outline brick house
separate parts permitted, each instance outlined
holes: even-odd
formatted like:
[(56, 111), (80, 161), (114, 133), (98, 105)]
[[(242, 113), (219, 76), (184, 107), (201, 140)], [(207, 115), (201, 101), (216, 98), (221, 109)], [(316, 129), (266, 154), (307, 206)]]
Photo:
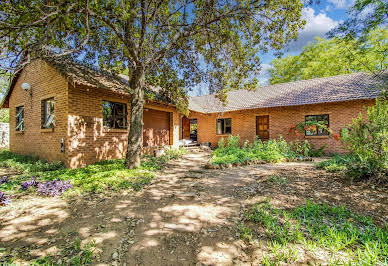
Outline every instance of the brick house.
[[(130, 93), (126, 89), (125, 79), (105, 73), (101, 73), (91, 68), (77, 64), (73, 61), (63, 59), (57, 60), (37, 59), (27, 65), (15, 75), (6, 94), (1, 107), (10, 109), (10, 151), (21, 154), (33, 155), (51, 161), (62, 161), (67, 166), (72, 168), (81, 167), (99, 161), (107, 159), (124, 158), (126, 151), (129, 104)], [(143, 146), (145, 150), (167, 145), (178, 146), (180, 117), (175, 107), (164, 100), (146, 101), (144, 112)], [(28, 83), (30, 87), (27, 91), (22, 88), (22, 83)]]
[(306, 139), (317, 148), (326, 145), (326, 153), (344, 152), (341, 143), (328, 136), (328, 132), (323, 131), (314, 133), (309, 132), (296, 136), (295, 132), (290, 132), (290, 127), (306, 120), (325, 121), (330, 128), (337, 134), (361, 112), (365, 118), (366, 111), (365, 107), (373, 105), (375, 98), (379, 95), (381, 80), (365, 73), (355, 73), (353, 74), (342, 75), (278, 84), (260, 87), (255, 92), (246, 90), (232, 91), (228, 93), (228, 102), (225, 106), (213, 95), (190, 97), (190, 107), (191, 112), (189, 118), (183, 118), (182, 137), (187, 138), (190, 122), (196, 124), (196, 139), (199, 143), (210, 142), (212, 146), (216, 145), (220, 138), (226, 138), (229, 134), (239, 135), (242, 141), (246, 140), (253, 141), (256, 136), (264, 140), (281, 136), (288, 141), (301, 140)]
[[(128, 130), (129, 92), (125, 78), (106, 73), (63, 59), (59, 60), (37, 59), (27, 65), (15, 75), (0, 107), (10, 109), (10, 150), (16, 153), (32, 155), (51, 161), (62, 161), (70, 168), (81, 167), (101, 160), (125, 157)], [(228, 92), (228, 103), (224, 105), (212, 95), (191, 97), (189, 101), (190, 117), (183, 117), (170, 102), (155, 91), (156, 97), (146, 102), (144, 112), (143, 144), (145, 152), (150, 151), (158, 147), (171, 146), (178, 147), (180, 139), (192, 139), (198, 143), (209, 142), (215, 147), (219, 139), (230, 134), (240, 135), (241, 139), (253, 141), (257, 136), (264, 140), (283, 136), (286, 140), (307, 139), (317, 147), (327, 143), (327, 152), (342, 152), (341, 145), (322, 132), (297, 137), (289, 133), (289, 126), (308, 119), (325, 120), (336, 133), (361, 112), (365, 112), (364, 106), (372, 106), (379, 90), (374, 90), (378, 84), (377, 80), (365, 73), (352, 74), (287, 83), (261, 87), (255, 92), (241, 90)]]

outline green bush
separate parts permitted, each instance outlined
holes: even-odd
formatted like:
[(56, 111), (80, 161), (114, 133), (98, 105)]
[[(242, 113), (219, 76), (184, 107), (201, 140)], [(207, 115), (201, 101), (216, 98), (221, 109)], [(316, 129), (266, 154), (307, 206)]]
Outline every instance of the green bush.
[(347, 170), (347, 169), (346, 165), (350, 163), (351, 162), (348, 162), (353, 160), (353, 156), (350, 154), (343, 155), (335, 154), (331, 159), (321, 162), (316, 165), (317, 168), (326, 170), (329, 172), (342, 172)]
[(302, 142), (288, 143), (282, 138), (269, 140), (264, 142), (257, 138), (252, 144), (247, 141), (246, 140), (240, 148), (240, 136), (229, 136), (225, 142), (224, 139), (219, 139), (218, 148), (214, 151), (212, 160), (210, 161), (214, 164), (243, 163), (247, 161), (251, 161), (256, 160), (274, 162), (300, 160), (311, 156), (313, 150), (307, 141)]
[(346, 164), (348, 176), (356, 180), (368, 179), (373, 178), (380, 181), (386, 181), (388, 173), (388, 104), (386, 98), (379, 99), (376, 99), (376, 105), (367, 109), (368, 122), (364, 121), (362, 116), (360, 113), (358, 118), (353, 119), (353, 122), (349, 129), (342, 130), (341, 139), (347, 149), (352, 155), (352, 160), (348, 160)]

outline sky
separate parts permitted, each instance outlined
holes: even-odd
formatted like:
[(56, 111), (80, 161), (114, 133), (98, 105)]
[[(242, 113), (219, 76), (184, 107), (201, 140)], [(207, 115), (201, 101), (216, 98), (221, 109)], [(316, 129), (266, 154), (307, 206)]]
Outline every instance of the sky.
[[(348, 16), (347, 11), (349, 7), (353, 5), (355, 0), (321, 0), (320, 3), (310, 6), (304, 8), (302, 14), (303, 18), (306, 22), (304, 29), (299, 32), (298, 39), (289, 44), (286, 48), (286, 50), (283, 56), (299, 54), (304, 46), (313, 41), (316, 36), (325, 37), (325, 34), (347, 18)], [(268, 84), (269, 78), (268, 69), (271, 68), (271, 61), (276, 57), (270, 52), (266, 54), (263, 54), (261, 58), (262, 66), (262, 70), (259, 79), (262, 85)], [(194, 88), (189, 94), (194, 96), (206, 93), (203, 89)]]

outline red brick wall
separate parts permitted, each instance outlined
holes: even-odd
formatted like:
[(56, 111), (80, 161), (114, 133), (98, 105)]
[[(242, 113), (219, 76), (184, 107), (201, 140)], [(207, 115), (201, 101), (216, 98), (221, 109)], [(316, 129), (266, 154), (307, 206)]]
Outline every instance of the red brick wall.
[[(9, 99), (10, 113), (10, 151), (16, 153), (36, 156), (51, 161), (66, 161), (66, 152), (61, 153), (61, 141), (62, 137), (66, 141), (68, 101), (67, 89), (68, 83), (65, 78), (58, 74), (53, 68), (43, 61), (37, 59), (25, 67), (15, 85)], [(55, 127), (53, 131), (41, 130), (41, 101), (54, 96), (55, 104)], [(15, 129), (16, 119), (15, 121), (16, 107), (24, 105), (25, 128), (24, 132), (17, 132)], [(28, 82), (31, 86), (31, 91), (26, 91), (21, 88), (22, 82)]]
[[(72, 85), (54, 69), (42, 60), (36, 60), (25, 67), (16, 83), (9, 100), (10, 112), (10, 150), (16, 153), (36, 156), (49, 161), (62, 161), (68, 166), (73, 168), (84, 166), (88, 164), (107, 159), (121, 158), (125, 156), (127, 139), (127, 130), (107, 130), (102, 127), (102, 101), (107, 100), (128, 103), (128, 96), (117, 95), (105, 90)], [(178, 146), (179, 136), (179, 126), (180, 116), (173, 107), (153, 102), (154, 103), (146, 103), (145, 108), (170, 112), (170, 143), (174, 146)], [(55, 101), (55, 130), (41, 130), (41, 100), (52, 97)], [(25, 132), (15, 132), (16, 121), (15, 117), (16, 107), (25, 106)], [(27, 82), (31, 85), (32, 96), (21, 88), (22, 82)], [(62, 138), (66, 149), (61, 153), (61, 142)], [(130, 110), (129, 103), (126, 107)]]
[[(81, 167), (101, 160), (123, 158), (126, 152), (128, 131), (123, 129), (107, 129), (103, 127), (102, 104), (103, 100), (126, 103), (127, 104), (128, 116), (130, 111), (129, 96), (114, 94), (105, 90), (78, 86), (69, 86), (69, 105), (68, 128), (68, 141), (67, 145), (68, 155), (68, 166), (73, 168), (77, 167)], [(146, 103), (145, 108), (169, 112), (171, 120), (170, 126), (172, 127), (178, 123), (179, 127), (179, 116), (175, 108), (161, 104), (153, 103)], [(178, 145), (178, 138), (174, 136), (174, 131), (170, 129), (170, 143)], [(145, 152), (152, 150), (146, 147)]]
[[(256, 135), (256, 116), (263, 115), (269, 115), (269, 128), (270, 138), (277, 138), (281, 135), (288, 141), (297, 139), (294, 133), (289, 133), (290, 126), (304, 121), (306, 115), (329, 114), (329, 119), (330, 127), (335, 133), (339, 134), (341, 129), (352, 122), (352, 118), (357, 117), (361, 111), (365, 118), (365, 106), (370, 106), (374, 104), (374, 100), (359, 100), (355, 101), (351, 101), (331, 103), (284, 107), (268, 108), (226, 112), (222, 114), (203, 114), (192, 112), (189, 118), (197, 118), (198, 126), (198, 143), (211, 142), (212, 146), (217, 145), (219, 139), (223, 137), (226, 139), (227, 135), (216, 135), (216, 118), (232, 118), (232, 135), (239, 135), (242, 140), (246, 140), (253, 141)], [(318, 148), (325, 144), (327, 145), (325, 150), (329, 153), (338, 152), (344, 152), (340, 142), (326, 136), (312, 136), (310, 137), (300, 136), (299, 139), (306, 139)]]

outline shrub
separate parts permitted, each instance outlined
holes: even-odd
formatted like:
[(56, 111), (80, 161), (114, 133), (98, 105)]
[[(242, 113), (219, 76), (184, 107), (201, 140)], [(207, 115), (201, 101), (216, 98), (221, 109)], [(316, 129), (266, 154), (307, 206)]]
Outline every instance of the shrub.
[(226, 141), (220, 139), (218, 147), (213, 154), (212, 163), (215, 164), (242, 163), (247, 161), (258, 160), (273, 162), (303, 159), (310, 156), (312, 150), (309, 143), (306, 141), (302, 142), (288, 143), (282, 138), (269, 140), (264, 142), (257, 138), (253, 143), (245, 142), (240, 148), (240, 140), (239, 136), (229, 136)]
[(343, 129), (341, 139), (349, 152), (353, 155), (352, 160), (346, 163), (347, 171), (348, 176), (357, 180), (373, 178), (380, 181), (387, 181), (388, 167), (388, 104), (385, 98), (376, 99), (376, 105), (367, 109), (368, 122), (364, 121), (362, 116), (360, 113), (358, 118), (353, 119), (353, 122), (349, 129)]

